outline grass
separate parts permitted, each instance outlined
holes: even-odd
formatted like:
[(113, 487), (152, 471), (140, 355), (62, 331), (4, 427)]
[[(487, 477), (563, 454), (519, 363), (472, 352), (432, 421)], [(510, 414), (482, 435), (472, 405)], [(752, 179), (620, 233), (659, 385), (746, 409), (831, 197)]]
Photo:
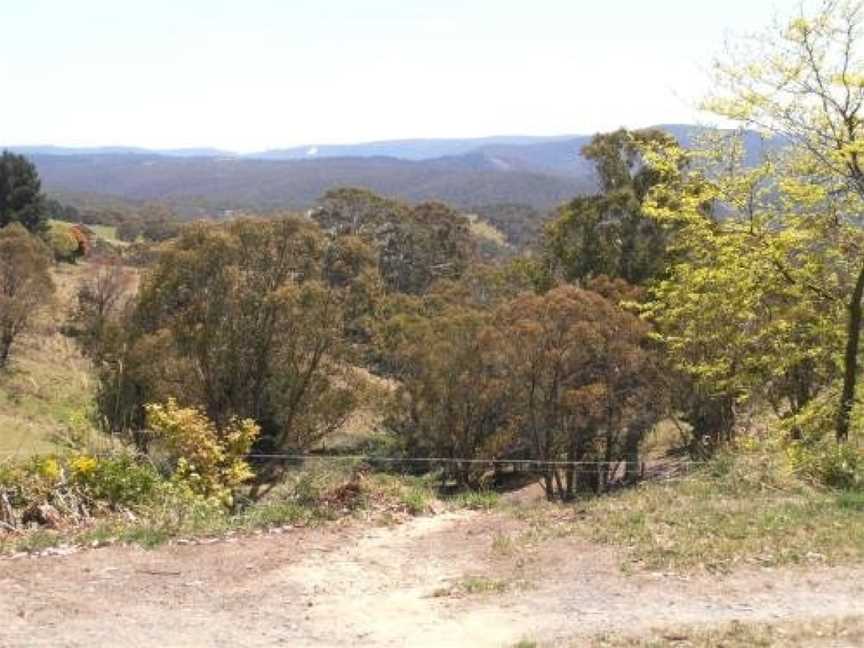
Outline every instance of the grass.
[[(595, 637), (591, 645), (597, 648), (698, 648), (718, 647), (731, 648), (824, 646), (847, 646), (864, 645), (864, 616), (846, 618), (789, 622), (777, 624), (732, 622), (724, 625), (713, 627), (688, 626), (652, 631), (635, 636), (605, 635)], [(574, 648), (586, 644), (580, 641), (573, 644)]]
[[(383, 473), (357, 473), (357, 462), (341, 461), (329, 464), (317, 461), (290, 472), (282, 483), (261, 500), (250, 504), (239, 512), (233, 514), (217, 503), (179, 498), (168, 492), (148, 504), (133, 507), (134, 515), (109, 514), (82, 526), (71, 526), (55, 530), (40, 528), (12, 534), (0, 534), (0, 553), (25, 551), (33, 552), (64, 544), (87, 546), (115, 543), (133, 544), (151, 548), (177, 538), (214, 537), (230, 534), (242, 534), (286, 525), (307, 526), (350, 517), (376, 524), (389, 524), (405, 520), (407, 516), (423, 515), (448, 509), (489, 507), (498, 499), (482, 492), (473, 496), (464, 494), (442, 502), (437, 497), (434, 476), (401, 476)], [(479, 579), (466, 583), (461, 592), (478, 593), (487, 588), (493, 590), (500, 587)]]
[(53, 437), (64, 432), (87, 408), (92, 400), (93, 385), (85, 361), (69, 341), (59, 335), (24, 338), (15, 344), (9, 368), (0, 374), (0, 458), (10, 455), (23, 456), (54, 451), (58, 447)]
[(36, 552), (61, 545), (96, 546), (115, 543), (136, 545), (146, 548), (154, 548), (177, 538), (201, 538), (240, 534), (286, 526), (312, 526), (326, 520), (324, 512), (314, 507), (286, 501), (270, 501), (255, 505), (234, 516), (220, 507), (204, 506), (197, 509), (178, 506), (166, 506), (138, 512), (134, 519), (118, 515), (101, 519), (89, 526), (62, 530), (37, 529), (18, 535), (0, 535), (0, 553), (21, 552)]
[(651, 569), (681, 569), (700, 568), (712, 571), (727, 571), (743, 563), (768, 566), (818, 562), (834, 564), (861, 560), (864, 556), (864, 495), (857, 493), (838, 493), (813, 489), (786, 475), (774, 457), (745, 455), (733, 459), (721, 458), (693, 475), (665, 482), (646, 483), (636, 488), (580, 503), (577, 518), (570, 526), (570, 531), (585, 534), (596, 542), (621, 546), (629, 563)]
[(474, 510), (491, 510), (497, 507), (500, 502), (500, 497), (499, 493), (489, 490), (481, 490), (477, 491), (462, 491), (447, 498), (446, 501), (454, 508)]
[(510, 583), (506, 580), (482, 577), (469, 577), (462, 580), (459, 584), (458, 588), (465, 593), (470, 595), (481, 594), (502, 594), (510, 587)]
[(515, 587), (519, 583), (503, 579), (483, 577), (481, 576), (468, 576), (459, 580), (451, 586), (437, 589), (433, 594), (434, 597), (468, 596), (477, 595), (498, 595), (503, 594)]
[(55, 436), (64, 433), (76, 418), (80, 418), (92, 401), (94, 387), (87, 361), (83, 358), (73, 342), (59, 333), (56, 327), (66, 318), (79, 283), (89, 270), (86, 264), (76, 266), (59, 266), (52, 271), (57, 287), (57, 310), (36, 323), (33, 334), (23, 335), (14, 343), (8, 367), (0, 373), (0, 460), (13, 456), (24, 456), (55, 451), (57, 447)]

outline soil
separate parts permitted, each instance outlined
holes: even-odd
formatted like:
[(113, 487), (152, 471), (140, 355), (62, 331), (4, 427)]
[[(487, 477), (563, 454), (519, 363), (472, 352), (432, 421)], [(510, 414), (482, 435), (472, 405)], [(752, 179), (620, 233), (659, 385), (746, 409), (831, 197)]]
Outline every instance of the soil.
[(174, 544), (154, 550), (114, 546), (62, 556), (0, 559), (0, 645), (5, 646), (442, 646), (510, 646), (522, 639), (557, 645), (583, 645), (580, 640), (609, 630), (631, 635), (653, 628), (684, 624), (718, 624), (734, 620), (776, 622), (864, 614), (864, 567), (839, 568), (746, 569), (724, 576), (704, 574), (686, 576), (642, 572), (626, 575), (613, 551), (570, 537), (535, 543), (509, 543), (502, 538), (518, 536), (523, 524), (511, 516), (493, 512), (458, 512), (415, 518), (395, 527), (332, 526), (195, 544)]

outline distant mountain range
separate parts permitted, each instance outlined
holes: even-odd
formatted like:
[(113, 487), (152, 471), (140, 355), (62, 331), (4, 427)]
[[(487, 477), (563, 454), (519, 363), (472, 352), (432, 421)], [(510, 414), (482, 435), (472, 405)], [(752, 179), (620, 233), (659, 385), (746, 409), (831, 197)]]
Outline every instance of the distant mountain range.
[[(597, 186), (592, 166), (581, 154), (581, 148), (591, 140), (591, 135), (547, 136), (504, 136), (469, 139), (431, 139), (399, 140), (343, 145), (313, 145), (241, 155), (232, 152), (208, 148), (153, 150), (128, 147), (69, 148), (49, 146), (9, 147), (14, 151), (28, 155), (37, 165), (46, 190), (55, 194), (105, 194), (129, 200), (156, 200), (206, 211), (234, 208), (263, 209), (301, 209), (310, 206), (324, 191), (337, 186), (361, 186), (386, 195), (414, 201), (438, 199), (460, 207), (498, 203), (521, 203), (545, 210), (578, 194), (591, 191)], [(686, 147), (703, 129), (682, 124), (657, 126), (675, 136)], [(756, 150), (759, 138), (754, 133), (747, 143), (748, 151)]]

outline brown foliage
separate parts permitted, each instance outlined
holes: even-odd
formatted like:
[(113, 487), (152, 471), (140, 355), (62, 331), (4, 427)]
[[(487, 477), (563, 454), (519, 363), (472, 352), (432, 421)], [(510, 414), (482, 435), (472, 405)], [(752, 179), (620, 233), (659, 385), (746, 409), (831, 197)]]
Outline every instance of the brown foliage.
[(513, 387), (514, 413), (512, 423), (530, 446), (534, 457), (543, 461), (604, 462), (605, 469), (595, 472), (565, 468), (563, 483), (558, 470), (548, 469), (544, 476), (547, 493), (569, 498), (573, 495), (579, 475), (591, 474), (591, 485), (601, 489), (614, 463), (623, 460), (634, 462), (638, 455), (638, 443), (663, 412), (663, 387), (655, 356), (647, 347), (645, 323), (595, 292), (564, 285), (543, 295), (524, 295), (503, 306), (495, 318), (507, 332), (506, 359)]

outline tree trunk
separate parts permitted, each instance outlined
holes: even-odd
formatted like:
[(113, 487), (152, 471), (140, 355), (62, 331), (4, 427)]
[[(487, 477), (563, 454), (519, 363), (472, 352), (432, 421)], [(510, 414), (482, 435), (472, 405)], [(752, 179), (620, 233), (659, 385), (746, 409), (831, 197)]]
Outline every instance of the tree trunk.
[(0, 340), (0, 368), (6, 367), (13, 340), (12, 336), (8, 334), (4, 334)]
[(844, 368), (843, 387), (836, 425), (836, 438), (838, 443), (844, 443), (848, 438), (852, 408), (854, 402), (857, 379), (859, 346), (862, 317), (862, 295), (864, 295), (864, 265), (862, 265), (848, 306), (849, 314), (846, 349), (844, 355)]
[(639, 455), (640, 444), (645, 432), (645, 424), (641, 421), (637, 421), (628, 427), (625, 439), (626, 459), (624, 479), (625, 483), (634, 483), (639, 477)]
[(728, 393), (716, 396), (706, 395), (697, 395), (686, 420), (692, 425), (694, 434), (691, 450), (694, 454), (701, 456), (711, 455), (719, 447), (730, 440), (734, 426), (734, 400)]

